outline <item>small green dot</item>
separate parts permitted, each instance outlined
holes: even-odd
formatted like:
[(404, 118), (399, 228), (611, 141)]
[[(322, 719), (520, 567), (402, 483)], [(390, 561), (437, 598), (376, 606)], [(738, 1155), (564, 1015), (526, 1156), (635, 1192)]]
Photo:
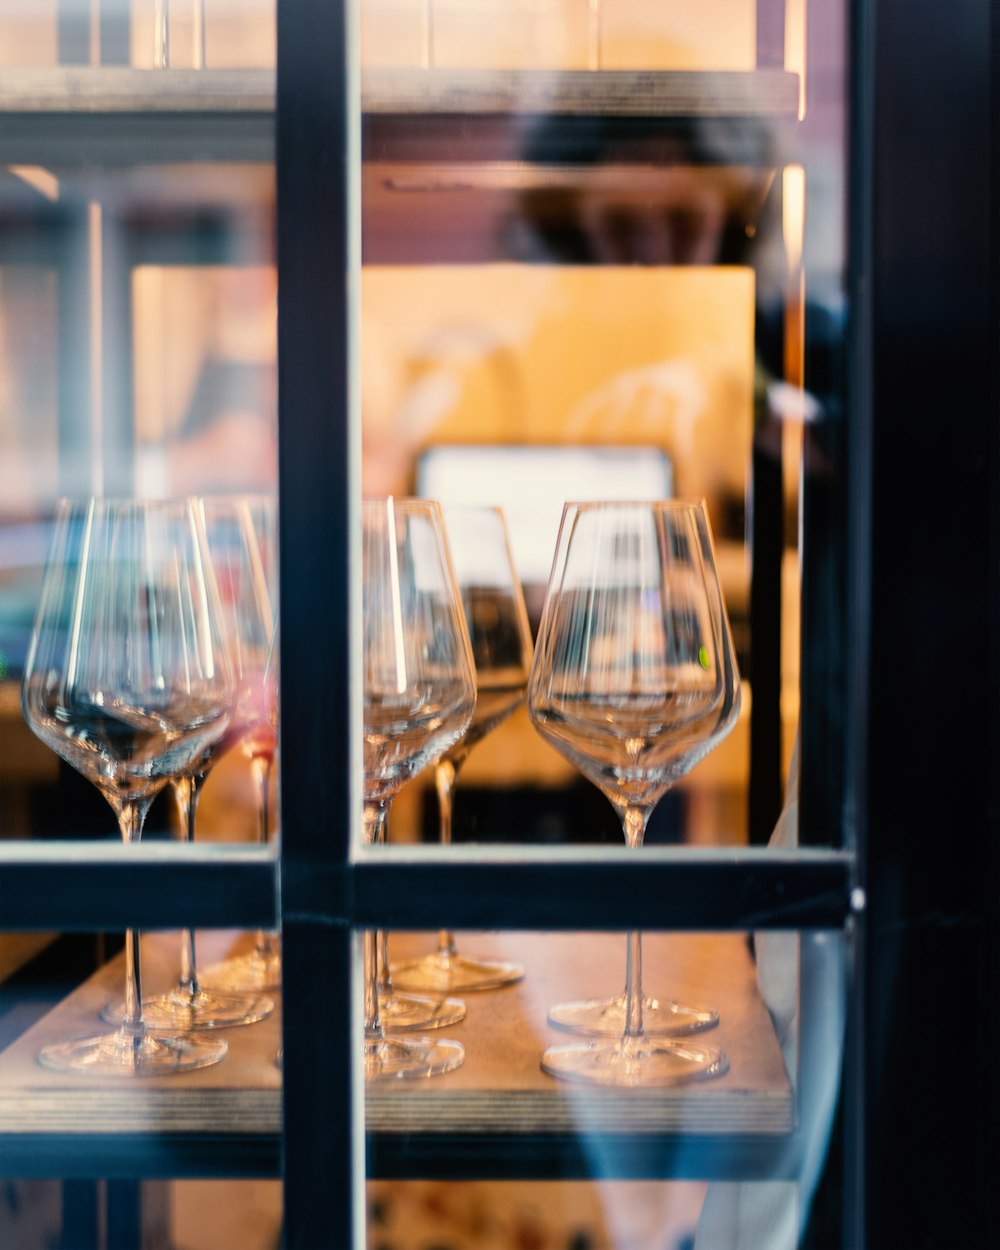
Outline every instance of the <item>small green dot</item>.
[(710, 666), (709, 657), (707, 649), (703, 644), (699, 649), (698, 656), (699, 661), (704, 670), (708, 670)]

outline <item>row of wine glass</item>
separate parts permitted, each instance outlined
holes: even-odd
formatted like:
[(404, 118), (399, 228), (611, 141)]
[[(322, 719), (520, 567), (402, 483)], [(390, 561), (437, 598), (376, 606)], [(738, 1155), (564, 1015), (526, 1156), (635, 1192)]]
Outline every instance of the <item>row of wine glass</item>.
[[(237, 744), (247, 757), (256, 783), (259, 838), (267, 839), (270, 779), (275, 756), (277, 720), (274, 622), (275, 502), (262, 496), (152, 501), (93, 499), (60, 502), (22, 683), (22, 708), (29, 726), (49, 747), (92, 782), (112, 806), (125, 842), (138, 842), (151, 803), (169, 785), (176, 800), (180, 837), (192, 839), (199, 793), (214, 762)], [(213, 969), (203, 979), (197, 967), (194, 933), (183, 935), (178, 982), (170, 993), (142, 1000), (138, 932), (126, 933), (125, 1000), (107, 1005), (102, 1016), (118, 1026), (114, 1032), (57, 1042), (43, 1048), (39, 1058), (47, 1067), (98, 1074), (157, 1074), (205, 1066), (223, 1059), (228, 1045), (211, 1030), (266, 1018), (275, 1004), (263, 991), (279, 983), (279, 958), (273, 935), (260, 935), (253, 953)]]
[[(628, 845), (640, 846), (648, 816), (663, 792), (725, 736), (739, 712), (739, 685), (704, 505), (683, 503), (566, 505), (535, 654), (502, 515), (496, 508), (447, 510), (448, 535), (437, 503), (392, 498), (364, 504), (362, 532), (364, 611), (364, 831), (367, 842), (383, 840), (390, 802), (404, 784), (432, 763), (440, 806), (441, 841), (450, 842), (452, 789), (467, 753), (525, 699), (537, 729), (607, 795), (620, 815)], [(61, 506), (24, 680), (23, 707), (34, 732), (96, 784), (115, 809), (125, 841), (138, 839), (151, 799), (168, 783), (175, 789), (183, 834), (191, 837), (198, 791), (213, 760), (239, 741), (257, 778), (261, 836), (265, 838), (276, 723), (274, 624), (269, 570), (273, 565), (273, 509), (263, 501), (242, 499), (141, 504), (94, 500)], [(40, 1055), (44, 1064), (84, 1071), (153, 1074), (216, 1063), (226, 1044), (205, 1031), (260, 1020), (274, 1008), (262, 992), (279, 981), (280, 963), (273, 935), (260, 934), (252, 956), (199, 977), (192, 933), (182, 942), (180, 982), (170, 994), (142, 1001), (137, 933), (126, 936), (126, 1000), (104, 1014), (120, 1024), (116, 1033), (55, 1044)], [(520, 965), (463, 958), (449, 932), (441, 932), (437, 952), (398, 966), (390, 964), (386, 934), (366, 933), (365, 1068), (369, 1080), (428, 1076), (455, 1068), (464, 1056), (458, 1042), (394, 1036), (396, 1030), (436, 1029), (464, 1018), (465, 1005), (450, 994), (508, 984), (524, 974)], [(722, 1073), (727, 1062), (719, 1050), (663, 1039), (713, 1026), (716, 1012), (643, 997), (639, 935), (629, 934), (626, 991), (611, 1003), (565, 1003), (549, 1013), (553, 1025), (606, 1040), (549, 1048), (541, 1063), (553, 1075), (610, 1084), (664, 1084)]]
[[(450, 837), (451, 792), (457, 772), (472, 746), (512, 711), (526, 694), (529, 714), (538, 731), (607, 796), (620, 816), (627, 845), (640, 847), (650, 813), (668, 788), (703, 758), (731, 730), (739, 711), (739, 680), (705, 506), (686, 502), (566, 504), (534, 652), (500, 514), (484, 510), (447, 510), (447, 538), (439, 507), (422, 500), (388, 500), (365, 505), (363, 529), (364, 645), (364, 827), (367, 842), (382, 841), (391, 800), (405, 783), (434, 763), (444, 841)], [(642, 991), (640, 934), (629, 933), (625, 992), (613, 1001), (564, 1003), (550, 1010), (549, 1021), (586, 1039), (546, 1049), (542, 1069), (557, 1077), (605, 1085), (669, 1085), (723, 1074), (729, 1062), (718, 1048), (675, 1039), (717, 1024), (716, 1011), (648, 998)], [(365, 1065), (368, 1078), (426, 1076), (448, 1071), (463, 1062), (460, 1043), (392, 1035), (395, 1022), (415, 1023), (393, 986), (385, 942), (366, 935)], [(471, 965), (457, 954), (451, 934), (443, 933), (437, 954), (403, 965), (394, 978), (402, 986), (446, 990), (502, 984), (522, 973), (519, 968)]]

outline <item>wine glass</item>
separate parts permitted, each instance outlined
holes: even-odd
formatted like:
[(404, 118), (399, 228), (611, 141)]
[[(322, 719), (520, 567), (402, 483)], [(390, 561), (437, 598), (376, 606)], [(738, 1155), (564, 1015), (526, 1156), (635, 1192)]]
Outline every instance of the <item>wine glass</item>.
[[(152, 799), (173, 777), (189, 770), (225, 733), (232, 715), (235, 687), (219, 624), (219, 605), (201, 517), (192, 503), (92, 500), (60, 503), (22, 686), (22, 707), (29, 726), (48, 746), (97, 786), (116, 814), (125, 843), (138, 842)], [(139, 933), (126, 934), (126, 1011), (118, 1031), (44, 1046), (39, 1060), (48, 1067), (104, 1075), (155, 1075), (205, 1066), (223, 1058), (226, 1042), (194, 1035), (153, 1036), (142, 1015)]]
[[(211, 549), (224, 592), (232, 606), (233, 641), (236, 651), (235, 669), (241, 675), (239, 708), (242, 720), (235, 737), (249, 763), (255, 789), (258, 843), (267, 844), (271, 833), (271, 789), (277, 737), (277, 631), (274, 618), (276, 521), (272, 497), (243, 497), (234, 503), (222, 497), (207, 497), (204, 501)], [(244, 955), (234, 956), (207, 969), (201, 979), (202, 985), (220, 991), (238, 994), (253, 993), (279, 987), (281, 979), (280, 943), (276, 932), (257, 931), (253, 949)]]
[[(539, 731), (612, 801), (629, 847), (640, 847), (649, 816), (662, 795), (721, 741), (737, 720), (740, 698), (734, 651), (717, 576), (708, 517), (703, 503), (670, 502), (569, 504), (565, 506), (528, 687), (528, 712)], [(654, 1035), (645, 1020), (665, 1015), (669, 1028), (674, 1011), (642, 995), (640, 934), (628, 934), (625, 994), (619, 999), (553, 1008), (551, 1021), (599, 1035), (615, 1027), (614, 1039), (549, 1047), (541, 1066), (552, 1075), (599, 1084), (639, 1086), (670, 1085), (724, 1074), (729, 1062), (719, 1049)]]
[[(441, 844), (451, 843), (453, 790), (458, 773), (473, 747), (510, 715), (523, 702), (531, 660), (532, 642), (521, 587), (514, 566), (503, 512), (501, 508), (447, 505), (443, 511), (456, 580), (460, 591), (476, 669), (476, 705), (468, 732), (435, 764), (435, 783), (439, 806)], [(400, 988), (444, 993), (483, 990), (515, 982), (525, 974), (521, 963), (474, 958), (459, 954), (451, 931), (441, 930), (436, 952), (392, 967), (393, 980)]]
[[(274, 529), (274, 502), (264, 497), (220, 496), (197, 500), (220, 597), (222, 635), (236, 683), (235, 709), (226, 732), (184, 773), (170, 779), (178, 815), (178, 837), (188, 842), (194, 838), (197, 804), (203, 784), (216, 761), (239, 742), (247, 752), (274, 746), (265, 673), (274, 626), (261, 542)], [(250, 1024), (265, 1018), (274, 1011), (274, 1000), (258, 992), (260, 981), (246, 985), (246, 970), (239, 976), (201, 979), (198, 972), (194, 931), (187, 930), (182, 934), (181, 967), (178, 983), (164, 994), (143, 1000), (143, 1014), (149, 1029), (206, 1029)], [(124, 1003), (110, 1003), (101, 1014), (117, 1024), (125, 1015)]]
[[(390, 498), (363, 504), (364, 734), (364, 836), (367, 844), (383, 841), (388, 810), (398, 789), (457, 742), (469, 726), (475, 703), (474, 667), (464, 616), (447, 549), (439, 506), (432, 501)], [(383, 1018), (384, 1001), (379, 993), (378, 939), (375, 931), (367, 931), (364, 940), (366, 965), (365, 1004), (365, 1072), (368, 1079), (422, 1077), (449, 1070), (461, 1064), (465, 1054), (459, 1042), (386, 1036)]]

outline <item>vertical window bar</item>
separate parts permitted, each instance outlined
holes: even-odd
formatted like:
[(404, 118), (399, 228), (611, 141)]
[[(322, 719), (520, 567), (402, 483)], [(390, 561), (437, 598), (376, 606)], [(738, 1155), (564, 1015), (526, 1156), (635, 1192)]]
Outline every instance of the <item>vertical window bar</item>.
[(284, 1168), (286, 1250), (352, 1245), (357, 1206), (352, 1145), (364, 1109), (354, 1073), (355, 1030), (351, 1026), (352, 934), (314, 884), (322, 869), (347, 863), (353, 814), (350, 680), (350, 546), (352, 494), (349, 363), (352, 159), (350, 11), (348, 0), (277, 0), (277, 108), (276, 112), (279, 408), (282, 907), (284, 1002)]
[[(851, 0), (848, 6), (847, 61), (850, 71), (847, 83), (847, 298), (849, 306), (845, 422), (847, 434), (848, 493), (846, 666), (853, 679), (845, 690), (844, 755), (845, 848), (856, 852), (861, 902), (867, 885), (865, 805), (868, 744), (866, 733), (870, 637), (868, 606), (871, 592), (872, 310), (870, 276), (872, 255), (872, 198), (874, 158), (874, 7), (863, 0)], [(846, 1245), (863, 1245), (866, 1237), (866, 1151), (865, 1058), (867, 1033), (864, 973), (869, 938), (866, 912), (861, 911), (854, 922), (852, 936), (853, 956), (848, 988), (842, 1104), (843, 1238)]]

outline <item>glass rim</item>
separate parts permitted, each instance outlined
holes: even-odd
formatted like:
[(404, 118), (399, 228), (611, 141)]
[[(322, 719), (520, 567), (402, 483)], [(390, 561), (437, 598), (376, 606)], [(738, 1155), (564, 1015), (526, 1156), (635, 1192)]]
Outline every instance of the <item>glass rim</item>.
[(706, 505), (705, 498), (685, 498), (678, 497), (662, 499), (646, 499), (566, 500), (563, 505), (564, 514), (570, 510), (595, 510), (601, 508), (616, 508), (634, 510), (657, 510), (666, 511), (670, 510), (683, 511), (704, 509)]
[(384, 513), (390, 503), (395, 512), (416, 512), (424, 513), (432, 511), (440, 511), (441, 507), (440, 502), (435, 499), (429, 499), (416, 496), (404, 496), (389, 495), (381, 497), (370, 497), (362, 499), (362, 511), (370, 513)]
[(179, 495), (149, 497), (121, 495), (61, 495), (54, 500), (54, 511), (60, 511), (75, 508), (88, 508), (92, 506), (120, 508), (130, 507), (159, 508), (192, 506), (204, 500), (236, 502), (240, 501), (268, 503), (276, 501), (276, 496), (261, 492), (208, 494), (187, 492)]

